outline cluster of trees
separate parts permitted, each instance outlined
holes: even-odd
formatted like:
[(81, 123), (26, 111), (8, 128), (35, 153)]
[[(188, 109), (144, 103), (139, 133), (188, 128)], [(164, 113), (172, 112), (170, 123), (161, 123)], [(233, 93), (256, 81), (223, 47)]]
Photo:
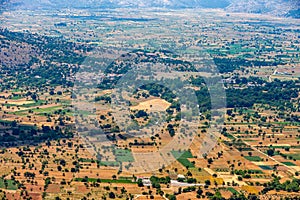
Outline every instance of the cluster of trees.
[(200, 112), (205, 112), (209, 110), (211, 110), (211, 99), (210, 94), (207, 87), (204, 87), (200, 88), (200, 90), (195, 91), (197, 98)]
[[(169, 67), (173, 70), (178, 71), (193, 71), (193, 72), (197, 71), (194, 66), (190, 62), (178, 59), (174, 59), (175, 55), (168, 51), (161, 51), (157, 52), (157, 51), (152, 52), (143, 50), (135, 50), (129, 53), (121, 55), (119, 59), (112, 61), (110, 65), (106, 68), (104, 72), (106, 75), (110, 74), (114, 74), (115, 76), (105, 76), (102, 80), (98, 87), (98, 88), (103, 89), (112, 89), (121, 78), (125, 74), (131, 70), (139, 68), (138, 64), (146, 66), (150, 62), (150, 66), (154, 64), (162, 64)], [(143, 75), (151, 75), (151, 68), (147, 66), (147, 70), (143, 70)], [(151, 91), (155, 94), (159, 93), (153, 90)], [(163, 53), (165, 57), (159, 55)]]
[(171, 178), (169, 176), (165, 177), (161, 177), (151, 176), (150, 179), (151, 183), (153, 188), (157, 188), (159, 189), (161, 187), (160, 184), (169, 184), (171, 182)]
[(251, 76), (248, 78), (244, 77), (240, 77), (236, 76), (238, 77), (234, 77), (235, 83), (238, 84), (244, 84), (244, 85), (248, 83), (252, 83), (256, 85), (261, 85), (265, 83), (266, 83), (266, 81), (258, 77)]
[(24, 175), (26, 178), (30, 178), (34, 179), (35, 177), (35, 173), (27, 172), (25, 172)]
[(224, 58), (216, 57), (213, 59), (220, 73), (227, 73), (232, 72), (235, 70), (240, 69), (240, 67), (245, 66), (276, 66), (280, 64), (284, 64), (285, 63), (274, 61), (267, 61), (253, 60), (249, 60), (242, 58)]
[(272, 82), (266, 82), (264, 86), (256, 87), (249, 87), (244, 89), (240, 89), (230, 88), (226, 90), (227, 105), (229, 108), (240, 107), (251, 107), (255, 104), (267, 104), (271, 106), (276, 106), (278, 107), (284, 105), (292, 105), (286, 103), (289, 103), (293, 97), (294, 98), (298, 97), (299, 87), (297, 86), (298, 82), (292, 81), (282, 81), (276, 80)]
[(150, 84), (146, 84), (141, 86), (139, 89), (148, 91), (151, 96), (159, 97), (171, 103), (173, 103), (173, 102), (176, 97), (176, 96), (171, 90), (164, 86), (159, 84), (152, 83)]
[(238, 179), (239, 177), (239, 179), (246, 178), (246, 179), (251, 178), (251, 174), (258, 174), (262, 173), (261, 171), (257, 170), (234, 170), (230, 172), (233, 174), (239, 175)]
[(148, 117), (148, 113), (146, 111), (142, 110), (137, 110), (139, 111), (135, 112), (134, 117), (137, 118), (147, 118)]
[(216, 64), (217, 67), (219, 72), (221, 73), (225, 73), (232, 72), (235, 70), (240, 68), (240, 64), (242, 64), (240, 60), (231, 58), (219, 58), (217, 57), (213, 59), (215, 64)]
[(269, 191), (273, 190), (280, 191), (295, 192), (299, 192), (300, 188), (299, 189), (300, 179), (293, 179), (292, 181), (288, 180), (283, 183), (280, 183), (280, 177), (275, 177), (271, 182), (267, 183), (264, 184), (264, 189), (262, 191), (263, 194), (265, 194)]
[(132, 146), (152, 146), (156, 144), (156, 142), (138, 142), (136, 139), (134, 142), (130, 142), (129, 144), (130, 148)]
[(95, 97), (95, 101), (97, 102), (100, 101), (104, 101), (106, 103), (111, 103), (111, 97), (107, 95), (103, 95), (105, 96), (101, 96)]
[(73, 136), (73, 132), (66, 128), (64, 131), (58, 126), (54, 127), (44, 126), (40, 129), (36, 127), (32, 126), (28, 126), (18, 125), (15, 121), (10, 124), (10, 129), (12, 130), (12, 134), (8, 133), (9, 132), (4, 133), (0, 138), (0, 145), (3, 146), (12, 146), (22, 144), (33, 144), (43, 142), (50, 140), (54, 140), (62, 138), (72, 138)]
[[(240, 107), (251, 107), (255, 104), (267, 104), (271, 106), (281, 107), (285, 106), (292, 107), (289, 109), (295, 109), (290, 102), (293, 98), (298, 98), (299, 87), (297, 85), (300, 81), (281, 81), (277, 79), (272, 82), (268, 82), (256, 77), (252, 77), (248, 78), (234, 79), (244, 84), (250, 83), (254, 83), (259, 86), (253, 87), (247, 87), (243, 89), (235, 88), (229, 88), (225, 90), (226, 96), (227, 107), (231, 108)], [(199, 77), (197, 78), (191, 78), (191, 83), (196, 86), (200, 87), (200, 90), (195, 91), (198, 101), (200, 111), (204, 112), (211, 109), (211, 105), (210, 94), (208, 89), (203, 78)], [(290, 120), (299, 120), (297, 116), (293, 116)], [(219, 96), (220, 100), (225, 97)]]
[(173, 125), (172, 124), (168, 124), (167, 126), (167, 130), (169, 133), (171, 137), (175, 136), (175, 130)]

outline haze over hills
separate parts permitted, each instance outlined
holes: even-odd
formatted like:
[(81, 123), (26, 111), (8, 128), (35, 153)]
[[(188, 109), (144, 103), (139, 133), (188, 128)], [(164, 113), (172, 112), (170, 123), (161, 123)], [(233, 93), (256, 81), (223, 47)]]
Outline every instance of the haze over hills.
[(237, 12), (254, 13), (271, 14), (269, 15), (282, 16), (299, 18), (300, 16), (300, 1), (298, 0), (232, 0), (232, 3), (225, 9), (231, 12)]
[(76, 8), (89, 7), (111, 8), (128, 7), (133, 7), (144, 8), (155, 7), (175, 9), (188, 8), (220, 8), (225, 10), (229, 12), (236, 12), (255, 13), (268, 14), (276, 16), (300, 18), (300, 0), (155, 0), (151, 1), (145, 0), (74, 0), (76, 1), (70, 0), (0, 0), (0, 5), (5, 6), (10, 8), (14, 7), (33, 8), (46, 7), (51, 8), (55, 8), (72, 7)]

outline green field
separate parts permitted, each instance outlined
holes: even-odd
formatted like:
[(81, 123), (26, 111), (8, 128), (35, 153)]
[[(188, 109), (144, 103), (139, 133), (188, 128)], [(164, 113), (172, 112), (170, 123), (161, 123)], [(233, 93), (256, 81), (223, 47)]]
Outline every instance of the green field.
[(258, 156), (244, 156), (244, 158), (250, 161), (257, 162), (259, 162), (263, 160)]
[(46, 114), (51, 113), (57, 110), (62, 109), (62, 106), (52, 106), (54, 107), (42, 108), (36, 109), (32, 109), (33, 112), (41, 114)]
[(113, 151), (116, 158), (115, 162), (114, 160), (109, 161), (111, 160), (105, 161), (107, 160), (95, 160), (87, 158), (80, 158), (79, 161), (82, 162), (97, 162), (99, 165), (104, 166), (110, 166), (115, 167), (120, 166), (120, 163), (123, 162), (134, 162), (134, 159), (132, 154), (130, 150), (122, 149), (117, 149)]
[(224, 133), (224, 136), (232, 140), (236, 139), (235, 138), (234, 136), (228, 133)]
[(296, 160), (300, 160), (300, 154), (284, 154), (290, 159), (291, 158)]
[(94, 160), (86, 158), (79, 158), (79, 161), (82, 162), (93, 162), (91, 163), (96, 162), (100, 165), (103, 166), (110, 166), (114, 167), (115, 166), (119, 166), (119, 162), (115, 161), (106, 161)]
[(217, 168), (213, 170), (217, 171), (215, 172), (229, 172), (229, 168)]
[[(12, 180), (6, 180), (7, 182), (7, 189), (10, 190), (17, 190), (18, 188), (16, 182)], [(2, 177), (0, 180), (0, 188), (6, 189), (4, 180)]]
[(98, 163), (102, 166), (108, 166), (115, 167), (119, 166), (119, 163), (116, 161), (101, 161)]
[(250, 169), (246, 171), (250, 174), (264, 174), (262, 170), (256, 170)]
[(228, 187), (227, 190), (229, 191), (234, 195), (238, 195), (240, 193), (238, 191), (231, 187)]
[(242, 141), (249, 142), (254, 142), (255, 140), (250, 139), (246, 139)]
[(193, 158), (193, 156), (190, 151), (172, 151), (172, 154), (177, 160), (179, 162), (184, 166), (190, 168), (192, 168), (196, 166), (187, 159), (189, 158)]
[(297, 166), (297, 165), (291, 162), (281, 162), (284, 164), (288, 166)]
[(24, 98), (20, 95), (15, 95), (17, 96), (14, 96), (10, 99), (14, 100), (18, 100)]
[(39, 100), (33, 103), (20, 105), (22, 106), (21, 107), (29, 108), (32, 107), (39, 106), (43, 105), (46, 101), (42, 100)]
[(133, 180), (123, 179), (104, 179), (90, 178), (84, 179), (86, 178), (75, 178), (74, 180), (78, 182), (93, 182), (108, 183), (123, 183), (132, 184), (136, 184), (136, 182), (131, 181)]
[(46, 108), (35, 108), (17, 111), (13, 112), (13, 114), (20, 115), (27, 115), (27, 112), (30, 111), (34, 111), (32, 112), (39, 114), (37, 115), (42, 115), (52, 113), (57, 110), (62, 109), (62, 106), (58, 105), (59, 106), (54, 106)]
[(260, 168), (264, 170), (273, 170), (273, 167), (268, 165), (259, 165)]
[(134, 162), (134, 159), (132, 154), (130, 150), (124, 149), (116, 149), (115, 151), (114, 149), (114, 154), (116, 158), (117, 161), (120, 162)]
[(287, 147), (288, 146), (269, 146), (269, 148), (278, 149), (283, 149)]

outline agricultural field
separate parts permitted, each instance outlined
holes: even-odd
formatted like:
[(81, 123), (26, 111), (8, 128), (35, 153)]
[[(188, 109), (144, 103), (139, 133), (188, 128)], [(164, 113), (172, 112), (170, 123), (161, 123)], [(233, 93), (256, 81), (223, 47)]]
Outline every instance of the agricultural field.
[(218, 10), (165, 10), (149, 9), (137, 11), (132, 9), (101, 10), (80, 8), (62, 10), (17, 10), (5, 11), (0, 29), (0, 147), (0, 198), (7, 199), (151, 199), (251, 199), (299, 197), (300, 185), (300, 111), (299, 105), (300, 65), (299, 49), (300, 45), (299, 19), (277, 18), (265, 15), (232, 13)]

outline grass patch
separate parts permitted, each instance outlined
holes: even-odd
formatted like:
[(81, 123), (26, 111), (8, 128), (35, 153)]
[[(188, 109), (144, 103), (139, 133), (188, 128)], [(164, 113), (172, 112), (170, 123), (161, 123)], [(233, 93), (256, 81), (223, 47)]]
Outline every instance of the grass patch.
[(250, 161), (257, 162), (259, 162), (263, 160), (258, 156), (244, 156), (244, 158)]

